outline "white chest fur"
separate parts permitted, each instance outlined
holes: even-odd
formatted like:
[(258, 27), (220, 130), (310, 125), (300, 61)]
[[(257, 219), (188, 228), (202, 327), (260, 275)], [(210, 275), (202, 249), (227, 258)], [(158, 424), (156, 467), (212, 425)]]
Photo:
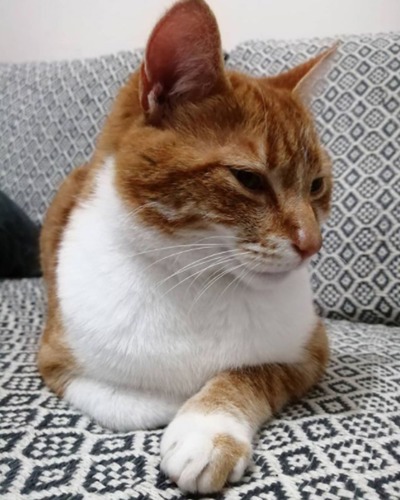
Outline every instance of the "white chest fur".
[[(293, 362), (299, 359), (315, 322), (307, 270), (301, 269), (292, 273), (283, 281), (263, 290), (253, 290), (239, 283), (227, 289), (231, 277), (224, 277), (216, 281), (198, 300), (199, 294), (206, 284), (200, 275), (194, 284), (192, 279), (181, 279), (186, 275), (178, 270), (191, 259), (195, 260), (207, 255), (200, 250), (182, 253), (182, 257), (163, 259), (164, 254), (156, 251), (142, 252), (154, 238), (153, 248), (172, 246), (177, 243), (147, 229), (121, 204), (113, 186), (113, 163), (108, 161), (101, 172), (93, 197), (74, 211), (64, 235), (60, 250), (57, 274), (59, 298), (68, 342), (88, 377), (120, 386), (184, 398), (194, 393), (215, 373), (224, 369), (268, 362)], [(167, 279), (175, 271), (175, 277)]]

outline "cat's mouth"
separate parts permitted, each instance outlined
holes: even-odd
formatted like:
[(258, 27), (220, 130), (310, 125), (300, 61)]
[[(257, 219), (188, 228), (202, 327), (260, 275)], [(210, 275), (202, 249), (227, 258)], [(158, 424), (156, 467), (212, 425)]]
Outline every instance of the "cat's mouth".
[(263, 259), (258, 258), (254, 259), (247, 259), (246, 257), (236, 256), (237, 262), (242, 264), (248, 274), (251, 274), (255, 276), (263, 277), (275, 276), (277, 277), (286, 275), (302, 266), (305, 262), (296, 257), (294, 258), (287, 257), (282, 259), (278, 257)]
[(263, 281), (267, 282), (276, 283), (283, 281), (293, 270), (294, 269), (282, 271), (260, 270), (252, 270), (244, 277), (247, 278), (249, 282), (254, 281)]
[(264, 271), (258, 271), (252, 270), (245, 273), (240, 277), (238, 277), (245, 287), (258, 290), (262, 290), (266, 288), (274, 287), (284, 282), (288, 278), (292, 271), (282, 271), (278, 272)]
[(234, 269), (233, 274), (235, 274), (238, 280), (249, 286), (256, 286), (256, 288), (267, 286), (270, 284), (274, 285), (282, 282), (294, 271), (302, 266), (302, 263), (294, 263), (291, 265), (284, 265), (277, 263), (276, 267), (272, 264), (262, 263), (255, 267), (254, 262), (243, 262), (240, 258), (236, 257), (236, 261), (240, 264)]
[(259, 277), (263, 277), (267, 278), (273, 276), (271, 277), (281, 278), (287, 276), (292, 270), (293, 269), (289, 270), (282, 271), (278, 270), (253, 270), (248, 274), (253, 275)]

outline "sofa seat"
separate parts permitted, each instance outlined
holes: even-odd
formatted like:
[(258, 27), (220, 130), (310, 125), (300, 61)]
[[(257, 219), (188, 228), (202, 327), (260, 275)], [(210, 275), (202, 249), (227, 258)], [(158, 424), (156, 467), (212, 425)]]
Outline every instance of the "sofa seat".
[[(400, 328), (326, 319), (332, 350), (331, 361), (325, 378), (305, 399), (289, 406), (274, 420), (266, 424), (256, 438), (252, 465), (241, 483), (229, 488), (214, 499), (238, 499), (396, 499), (400, 497)], [(149, 499), (182, 499), (187, 498), (159, 471), (159, 444), (162, 430), (115, 433), (101, 427), (52, 394), (44, 387), (36, 366), (36, 354), (45, 311), (44, 289), (41, 279), (0, 282), (0, 499), (5, 500), (29, 499), (42, 500), (72, 500), (104, 498), (108, 500)]]

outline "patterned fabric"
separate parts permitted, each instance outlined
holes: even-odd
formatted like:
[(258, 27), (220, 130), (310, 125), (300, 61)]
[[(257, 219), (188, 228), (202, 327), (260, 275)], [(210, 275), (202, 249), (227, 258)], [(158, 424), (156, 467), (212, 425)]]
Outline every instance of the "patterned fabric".
[[(289, 407), (276, 419), (265, 425), (255, 440), (254, 462), (241, 483), (226, 489), (216, 499), (244, 500), (257, 499), (345, 499), (388, 500), (400, 498), (400, 328), (360, 324), (327, 320), (332, 347), (332, 359), (325, 379), (302, 401)], [(177, 500), (186, 498), (159, 471), (159, 444), (162, 431), (113, 433), (99, 426), (50, 393), (43, 385), (37, 371), (35, 356), (43, 321), (44, 303), (41, 280), (4, 281), (0, 286), (0, 499), (5, 500), (33, 499), (38, 500), (78, 500), (100, 498), (108, 500)]]
[(0, 64), (0, 187), (37, 222), (41, 221), (49, 204), (62, 180), (71, 170), (87, 161), (92, 155), (96, 138), (101, 129), (105, 117), (116, 94), (129, 75), (140, 63), (142, 51), (132, 53), (122, 52), (115, 55), (80, 61), (45, 63), (13, 64)]
[[(334, 162), (335, 187), (332, 214), (325, 228), (323, 249), (313, 264), (312, 282), (320, 311), (324, 315), (373, 323), (400, 324), (400, 72), (400, 34), (345, 37), (339, 48), (335, 64), (326, 81), (320, 85), (313, 103), (313, 109), (321, 137)], [(312, 40), (291, 43), (271, 41), (250, 41), (239, 46), (231, 53), (229, 66), (257, 75), (272, 75), (295, 65), (315, 55), (324, 47), (331, 46), (335, 40)]]

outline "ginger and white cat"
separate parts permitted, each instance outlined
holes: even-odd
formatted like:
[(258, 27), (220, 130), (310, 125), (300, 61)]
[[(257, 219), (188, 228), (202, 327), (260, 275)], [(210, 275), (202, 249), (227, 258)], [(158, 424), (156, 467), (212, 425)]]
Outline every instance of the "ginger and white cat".
[(39, 354), (40, 371), (49, 387), (104, 426), (123, 431), (168, 425), (161, 443), (162, 470), (185, 491), (204, 493), (219, 491), (227, 481), (239, 481), (249, 461), (253, 434), (265, 420), (289, 401), (304, 394), (323, 375), (329, 354), (325, 329), (314, 313), (306, 263), (308, 258), (319, 250), (321, 243), (320, 224), (328, 215), (331, 191), (331, 166), (320, 146), (306, 104), (314, 80), (321, 75), (334, 50), (328, 51), (293, 69), (274, 78), (256, 78), (224, 70), (219, 33), (215, 19), (204, 0), (184, 0), (174, 4), (152, 31), (140, 70), (133, 74), (118, 96), (90, 163), (74, 170), (61, 187), (47, 215), (42, 234), (42, 265), (48, 288), (49, 312)]

